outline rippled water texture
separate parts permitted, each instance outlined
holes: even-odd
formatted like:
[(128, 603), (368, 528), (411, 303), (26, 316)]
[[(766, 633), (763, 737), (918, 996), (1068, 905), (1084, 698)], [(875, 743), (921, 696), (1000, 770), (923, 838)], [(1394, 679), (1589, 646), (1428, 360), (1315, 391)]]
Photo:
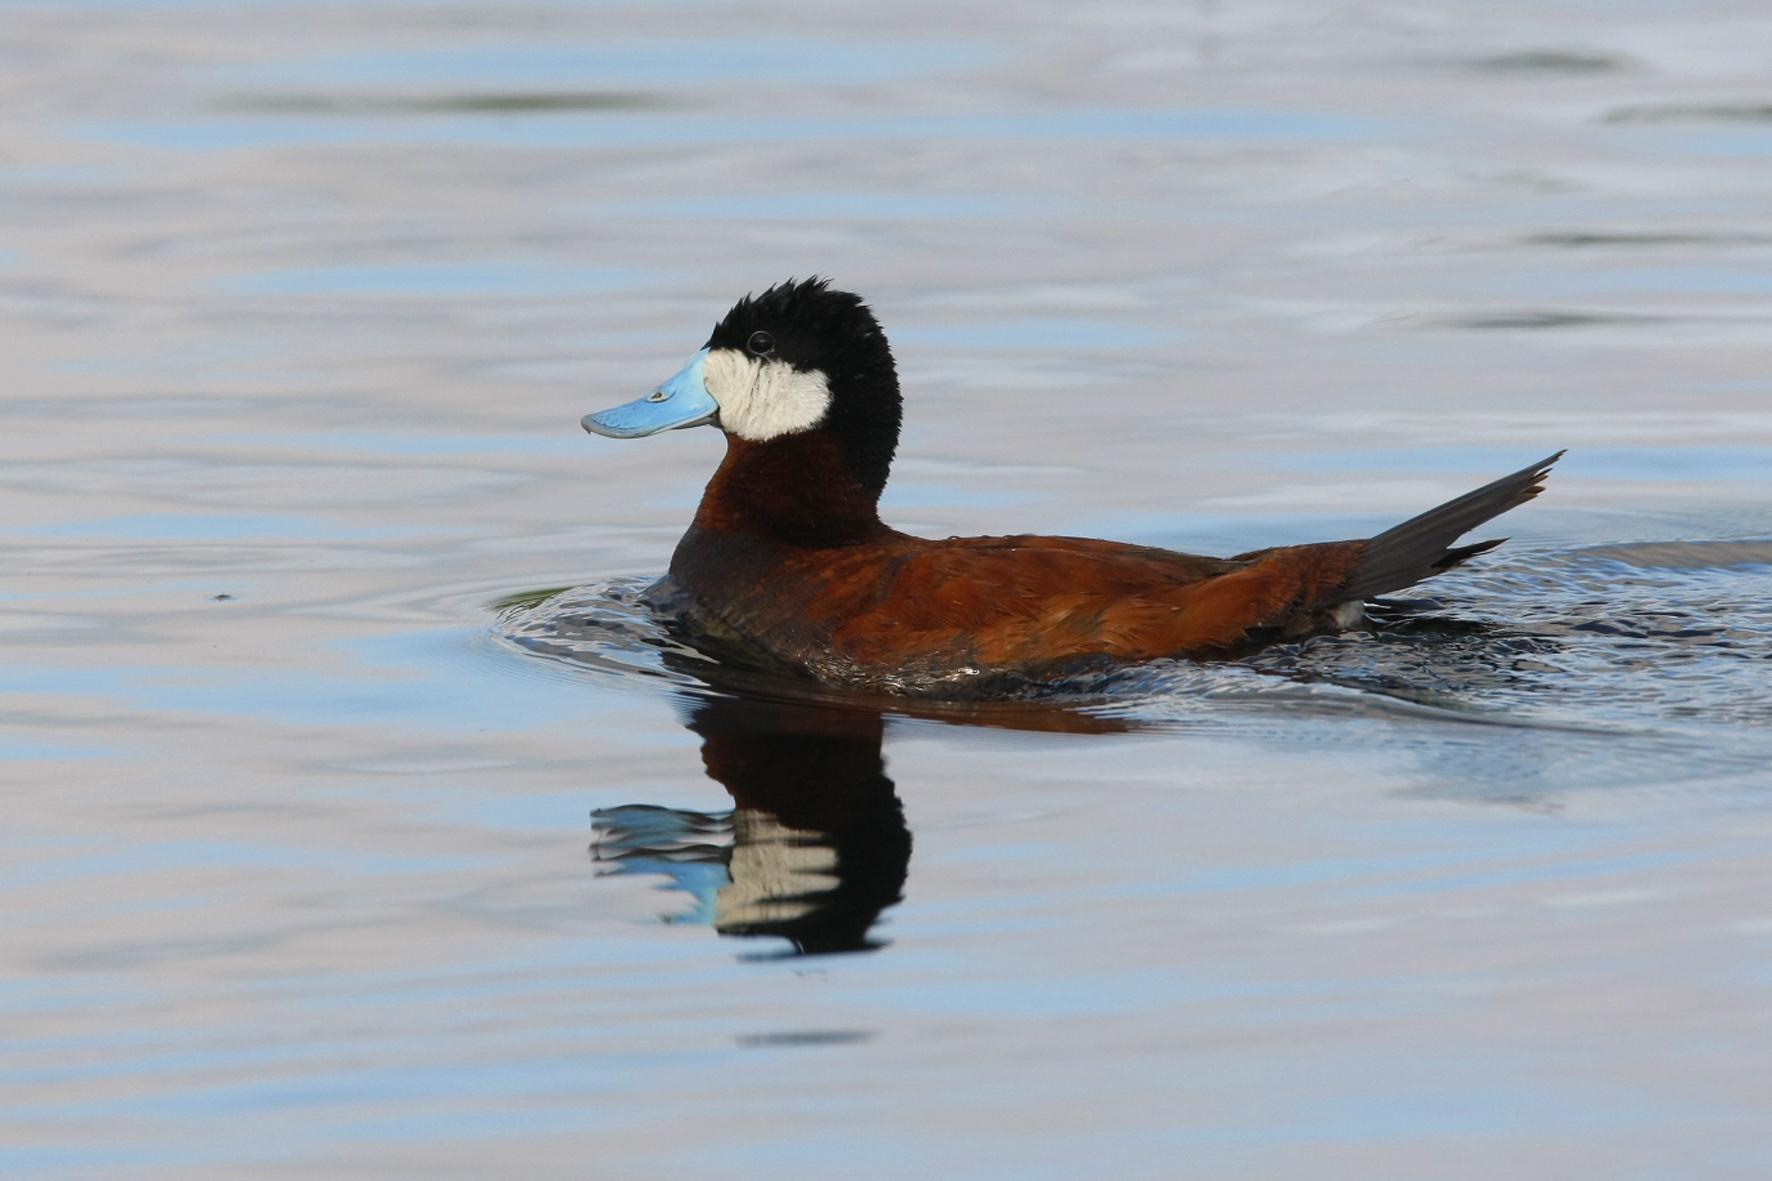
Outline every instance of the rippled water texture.
[[(75, 0), (0, 10), (0, 799), (0, 1177), (737, 1177), (1760, 1178), (1772, 1153), (1772, 277), (1772, 13), (1756, 3), (906, 5), (228, 4)], [(716, 666), (674, 640), (643, 604), (719, 453), (708, 430), (625, 444), (585, 437), (576, 420), (673, 374), (737, 294), (818, 270), (867, 295), (891, 334), (908, 394), (906, 432), (885, 508), (894, 525), (930, 535), (1044, 530), (1219, 553), (1366, 534), (1563, 446), (1545, 496), (1498, 522), (1505, 547), (1380, 609), (1374, 627), (1209, 665), (1159, 662), (1032, 700), (967, 705), (840, 698)]]

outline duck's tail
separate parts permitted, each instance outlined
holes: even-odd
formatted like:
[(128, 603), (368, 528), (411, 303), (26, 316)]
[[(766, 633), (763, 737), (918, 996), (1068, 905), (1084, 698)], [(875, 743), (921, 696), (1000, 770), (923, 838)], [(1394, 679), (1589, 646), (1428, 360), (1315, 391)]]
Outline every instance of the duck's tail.
[(1473, 528), (1532, 499), (1541, 492), (1550, 467), (1566, 453), (1561, 450), (1543, 460), (1421, 514), (1369, 539), (1354, 572), (1335, 596), (1342, 602), (1357, 602), (1410, 586), (1502, 544), (1503, 538), (1455, 547), (1451, 544)]

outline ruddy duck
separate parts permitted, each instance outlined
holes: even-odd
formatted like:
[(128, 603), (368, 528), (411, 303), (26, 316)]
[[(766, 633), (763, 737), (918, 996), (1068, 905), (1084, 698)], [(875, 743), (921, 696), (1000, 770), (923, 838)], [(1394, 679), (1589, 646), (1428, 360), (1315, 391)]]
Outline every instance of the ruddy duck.
[(930, 540), (896, 531), (876, 511), (900, 434), (901, 398), (888, 341), (862, 299), (814, 279), (778, 285), (735, 304), (684, 368), (647, 397), (583, 418), (585, 430), (617, 439), (714, 424), (726, 434), (727, 450), (654, 598), (698, 643), (740, 660), (845, 688), (954, 696), (987, 693), (1154, 658), (1223, 656), (1267, 639), (1346, 627), (1359, 619), (1366, 601), (1449, 569), (1501, 543), (1452, 545), (1470, 529), (1536, 496), (1557, 454), (1364, 540), (1285, 546), (1219, 559), (1103, 540), (1027, 535)]

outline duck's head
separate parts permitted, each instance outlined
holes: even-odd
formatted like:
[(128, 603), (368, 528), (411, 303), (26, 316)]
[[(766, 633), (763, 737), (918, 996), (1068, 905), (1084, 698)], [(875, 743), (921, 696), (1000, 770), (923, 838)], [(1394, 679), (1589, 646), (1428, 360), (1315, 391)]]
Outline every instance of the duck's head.
[(643, 398), (583, 417), (584, 430), (613, 438), (637, 438), (688, 426), (715, 425), (728, 435), (729, 451), (779, 458), (833, 453), (861, 490), (876, 499), (886, 480), (899, 433), (901, 405), (892, 354), (876, 319), (858, 296), (833, 289), (817, 277), (798, 282), (789, 281), (740, 300), (715, 326), (706, 343), (679, 372)]

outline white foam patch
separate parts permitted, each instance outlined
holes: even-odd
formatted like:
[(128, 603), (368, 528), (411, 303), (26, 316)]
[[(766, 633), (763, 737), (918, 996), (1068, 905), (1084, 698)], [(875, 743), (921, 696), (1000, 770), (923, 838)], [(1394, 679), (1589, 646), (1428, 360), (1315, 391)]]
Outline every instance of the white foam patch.
[(759, 442), (813, 428), (823, 419), (831, 400), (827, 377), (821, 370), (802, 371), (781, 360), (756, 358), (734, 349), (711, 350), (704, 361), (703, 378), (706, 390), (720, 406), (719, 423), (724, 430), (750, 441)]

